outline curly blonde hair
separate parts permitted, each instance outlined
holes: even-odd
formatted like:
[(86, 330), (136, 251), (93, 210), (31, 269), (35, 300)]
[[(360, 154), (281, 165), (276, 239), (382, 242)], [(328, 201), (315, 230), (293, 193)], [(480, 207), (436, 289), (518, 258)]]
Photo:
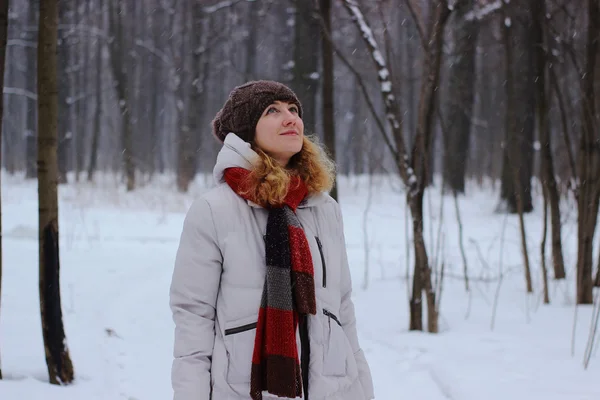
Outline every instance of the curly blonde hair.
[(302, 150), (293, 156), (286, 167), (282, 165), (255, 145), (251, 146), (259, 156), (259, 161), (255, 163), (245, 183), (248, 189), (247, 193), (256, 204), (264, 207), (281, 205), (287, 195), (291, 176), (298, 176), (306, 183), (309, 195), (332, 190), (335, 180), (335, 164), (315, 137), (304, 136)]

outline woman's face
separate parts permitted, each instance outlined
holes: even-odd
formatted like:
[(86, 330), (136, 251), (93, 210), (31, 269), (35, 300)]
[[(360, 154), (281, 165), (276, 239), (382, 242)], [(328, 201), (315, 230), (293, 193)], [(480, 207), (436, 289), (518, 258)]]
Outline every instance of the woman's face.
[(256, 126), (255, 143), (259, 148), (277, 161), (283, 166), (287, 166), (291, 157), (301, 151), (303, 144), (304, 127), (303, 122), (298, 113), (299, 110), (297, 104), (276, 101), (265, 109)]

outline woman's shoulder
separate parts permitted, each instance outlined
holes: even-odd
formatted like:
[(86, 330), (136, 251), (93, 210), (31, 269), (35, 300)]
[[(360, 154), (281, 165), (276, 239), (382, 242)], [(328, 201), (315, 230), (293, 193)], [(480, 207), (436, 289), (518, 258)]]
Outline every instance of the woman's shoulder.
[(220, 220), (224, 216), (230, 215), (232, 210), (241, 199), (235, 194), (227, 184), (223, 183), (207, 190), (194, 199), (188, 213), (197, 218), (205, 218), (210, 216), (214, 219)]
[(216, 205), (224, 202), (234, 200), (238, 197), (235, 193), (227, 183), (222, 182), (211, 188), (207, 190), (200, 195), (199, 199), (203, 199), (212, 205)]
[(332, 197), (327, 193), (323, 192), (318, 194), (318, 198), (313, 198), (311, 201), (313, 206), (319, 210), (318, 215), (327, 220), (333, 222), (337, 226), (343, 223), (342, 219), (342, 215), (341, 208), (338, 202)]
[(335, 209), (337, 213), (340, 207), (338, 202), (330, 195), (326, 192), (322, 192), (312, 196), (313, 198), (309, 201), (316, 207), (323, 209)]

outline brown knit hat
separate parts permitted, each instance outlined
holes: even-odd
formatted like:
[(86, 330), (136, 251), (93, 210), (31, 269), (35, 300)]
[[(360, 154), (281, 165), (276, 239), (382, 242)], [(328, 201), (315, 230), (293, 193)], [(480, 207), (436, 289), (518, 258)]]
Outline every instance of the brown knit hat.
[(259, 81), (251, 81), (244, 84), (233, 89), (224, 105), (217, 113), (212, 122), (212, 131), (215, 137), (222, 142), (225, 140), (226, 135), (230, 132), (234, 133), (246, 142), (252, 142), (254, 138), (256, 126), (263, 112), (268, 106), (276, 101), (282, 101), (291, 103), (295, 103), (298, 107), (298, 114), (302, 118), (302, 107), (300, 102), (295, 93), (288, 87), (278, 82), (272, 81), (261, 80)]

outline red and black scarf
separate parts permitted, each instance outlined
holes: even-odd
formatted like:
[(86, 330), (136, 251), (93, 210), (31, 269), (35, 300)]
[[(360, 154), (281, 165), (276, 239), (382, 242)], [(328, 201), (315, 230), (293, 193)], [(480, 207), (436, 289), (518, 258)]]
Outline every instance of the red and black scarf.
[[(283, 397), (294, 398), (302, 395), (302, 380), (296, 338), (296, 332), (300, 315), (316, 314), (316, 306), (313, 263), (307, 239), (296, 214), (296, 209), (308, 193), (305, 183), (298, 177), (292, 177), (283, 205), (279, 207), (270, 207), (267, 224), (265, 241), (266, 255), (266, 275), (258, 317), (251, 371), (250, 396), (255, 400), (261, 400), (263, 391)], [(225, 180), (234, 191), (245, 199), (252, 201), (245, 193), (244, 186), (250, 171), (242, 168), (227, 168), (224, 175)]]

